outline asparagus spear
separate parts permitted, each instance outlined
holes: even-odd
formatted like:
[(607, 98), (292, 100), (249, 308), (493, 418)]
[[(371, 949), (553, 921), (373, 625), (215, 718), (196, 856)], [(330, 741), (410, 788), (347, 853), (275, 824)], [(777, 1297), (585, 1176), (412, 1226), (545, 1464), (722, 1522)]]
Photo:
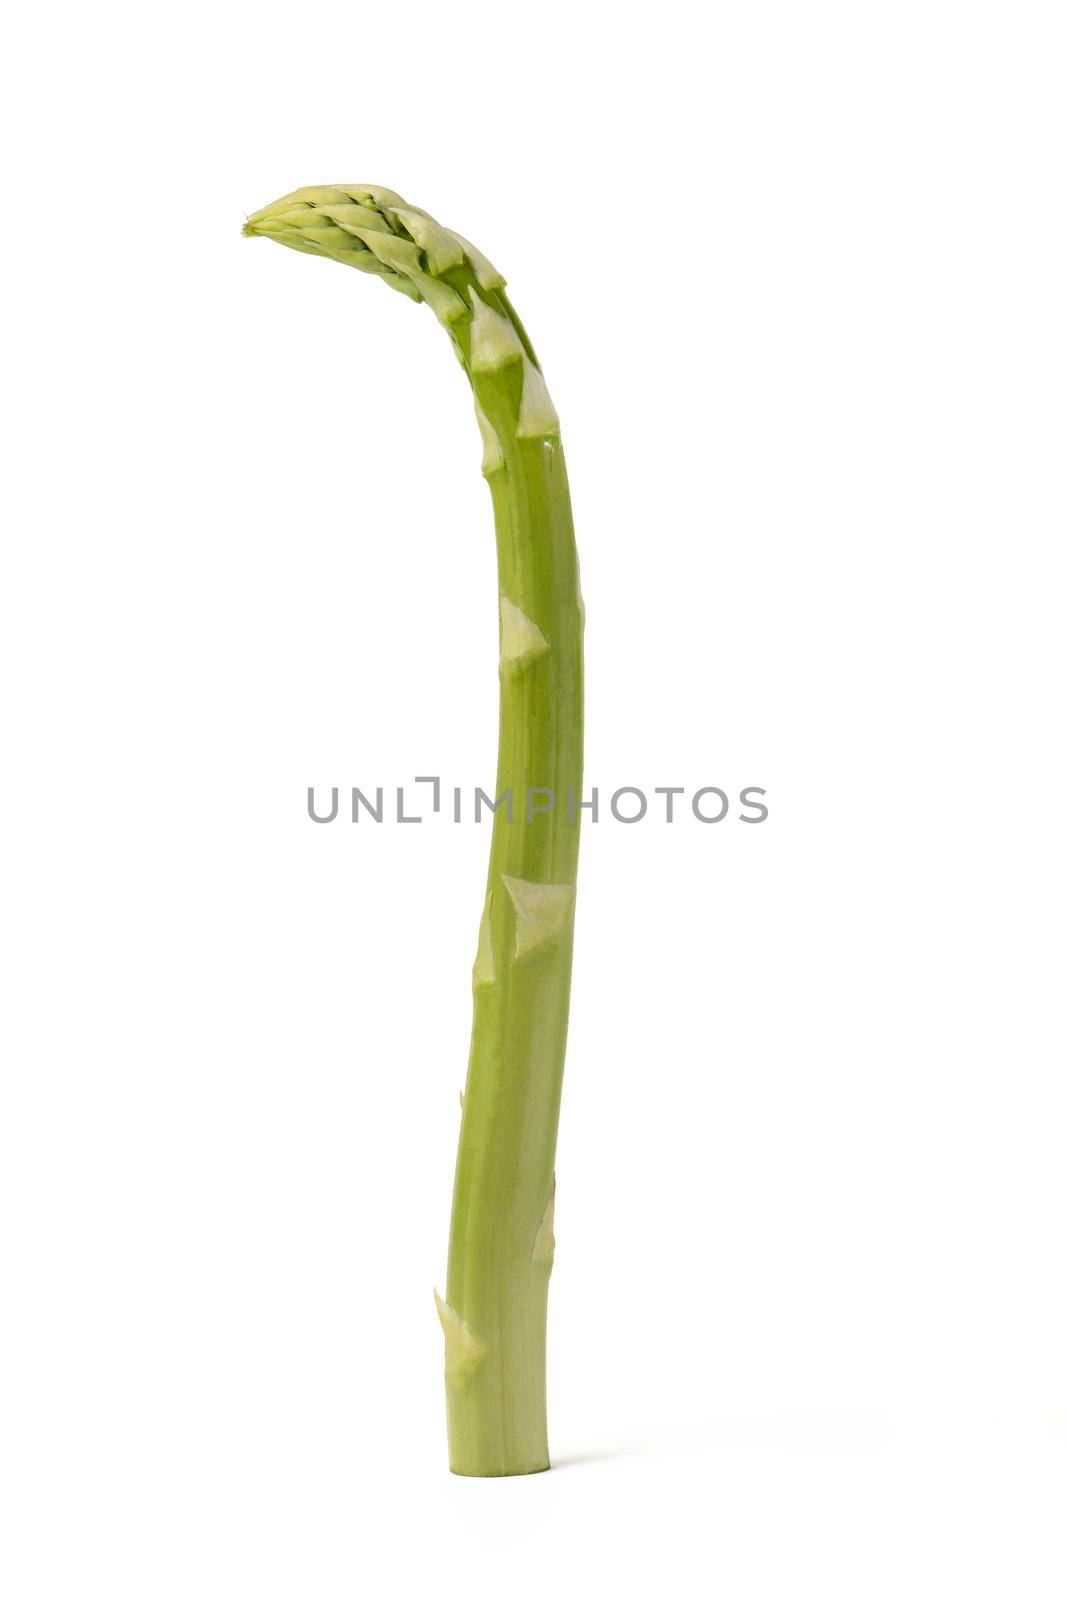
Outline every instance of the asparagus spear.
[(437, 1302), (444, 1335), (450, 1465), (453, 1473), (488, 1477), (536, 1472), (548, 1468), (545, 1383), (547, 1290), (553, 1259), (554, 1162), (568, 1014), (580, 812), (571, 801), (581, 795), (583, 613), (566, 470), (557, 417), (531, 344), (506, 295), (504, 278), (478, 250), (388, 189), (355, 186), (302, 188), (251, 216), (244, 231), (354, 266), (431, 308), (445, 329), (472, 388), (495, 519), (499, 581), (500, 695), (497, 796), (512, 795), (494, 815), (488, 881), (473, 971), (474, 1017), (453, 1197), (446, 1298)]

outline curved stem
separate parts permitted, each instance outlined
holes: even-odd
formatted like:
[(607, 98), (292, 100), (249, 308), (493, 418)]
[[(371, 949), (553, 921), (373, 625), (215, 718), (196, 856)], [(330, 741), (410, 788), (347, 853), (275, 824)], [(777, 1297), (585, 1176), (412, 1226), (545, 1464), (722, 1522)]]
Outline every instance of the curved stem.
[(528, 339), (505, 294), (503, 279), (473, 247), (385, 189), (300, 189), (251, 218), (245, 230), (373, 272), (414, 299), (426, 299), (446, 328), (474, 392), (495, 516), (500, 596), (500, 706), (497, 794), (486, 896), (473, 975), (474, 1019), (453, 1199), (446, 1300), (437, 1302), (445, 1337), (450, 1465), (456, 1474), (490, 1476), (537, 1472), (548, 1467), (545, 1385), (546, 1310), (553, 1251), (554, 1161), (568, 1017), (582, 773), (582, 607), (566, 470), (555, 412)]
[[(488, 1347), (476, 1366), (448, 1381), (450, 1455), (453, 1471), (480, 1475), (531, 1472), (548, 1467), (545, 1389), (545, 1325), (552, 1246), (554, 1163), (570, 990), (573, 900), (578, 851), (578, 815), (569, 798), (580, 798), (582, 769), (582, 653), (578, 574), (564, 459), (558, 438), (517, 439), (508, 372), (475, 381), (475, 393), (501, 444), (502, 463), (490, 475), (496, 519), (503, 621), (497, 795), (512, 794), (512, 818), (501, 807), (494, 818), (482, 950), (475, 972), (473, 1034), (455, 1183), (448, 1274), (448, 1304)], [(520, 630), (530, 647), (512, 657), (508, 638)], [(511, 606), (534, 625), (545, 647), (508, 612)]]

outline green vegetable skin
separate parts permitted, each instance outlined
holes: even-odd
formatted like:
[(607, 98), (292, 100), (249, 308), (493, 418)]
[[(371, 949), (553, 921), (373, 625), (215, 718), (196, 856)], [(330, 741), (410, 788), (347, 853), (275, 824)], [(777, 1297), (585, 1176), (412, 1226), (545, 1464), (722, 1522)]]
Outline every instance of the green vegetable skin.
[(473, 390), (495, 520), (500, 594), (500, 703), (497, 794), (513, 793), (512, 820), (502, 805), (494, 819), (487, 889), (473, 972), (474, 1018), (453, 1198), (446, 1299), (437, 1303), (444, 1334), (450, 1465), (455, 1474), (492, 1476), (532, 1473), (548, 1468), (545, 1386), (546, 1311), (553, 1252), (554, 1162), (568, 1016), (579, 827), (582, 763), (582, 605), (567, 477), (558, 421), (531, 345), (506, 296), (503, 278), (476, 249), (389, 190), (356, 186), (302, 188), (249, 218), (245, 231), (373, 273), (414, 300), (425, 299), (445, 328)]

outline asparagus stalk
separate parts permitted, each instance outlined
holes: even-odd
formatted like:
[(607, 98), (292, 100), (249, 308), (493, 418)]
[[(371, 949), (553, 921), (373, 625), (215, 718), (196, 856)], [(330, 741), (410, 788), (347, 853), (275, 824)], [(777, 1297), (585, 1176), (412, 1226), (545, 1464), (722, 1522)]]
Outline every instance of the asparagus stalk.
[(437, 1302), (444, 1336), (450, 1466), (454, 1473), (476, 1476), (520, 1475), (548, 1468), (545, 1381), (547, 1291), (553, 1258), (554, 1164), (568, 1014), (579, 829), (582, 757), (582, 606), (567, 477), (557, 417), (531, 344), (507, 297), (503, 276), (471, 244), (386, 189), (358, 186), (301, 188), (251, 217), (244, 231), (349, 264), (430, 307), (446, 330), (472, 388), (495, 519), (499, 581), (500, 698), (497, 797), (511, 794), (494, 815), (488, 880), (473, 971), (474, 1016), (453, 1197), (446, 1298)]

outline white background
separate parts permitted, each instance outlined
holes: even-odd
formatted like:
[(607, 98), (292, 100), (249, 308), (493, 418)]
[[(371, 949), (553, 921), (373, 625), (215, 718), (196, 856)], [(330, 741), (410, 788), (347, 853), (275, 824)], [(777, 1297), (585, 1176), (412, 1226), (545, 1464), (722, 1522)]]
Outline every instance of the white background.
[[(1063, 1596), (1066, 1579), (1067, 1343), (1062, 763), (1065, 295), (1063, 10), (1054, 4), (331, 5), (25, 7), (12, 26), (5, 73), (3, 782), (2, 1587), (10, 1600), (643, 1594), (745, 1597)], [(490, 513), (466, 386), (431, 315), (352, 272), (239, 236), (244, 214), (300, 184), (350, 180), (389, 185), (476, 241), (506, 272), (564, 420), (588, 607), (588, 781), (768, 788), (765, 826), (602, 822), (584, 837), (551, 1307), (550, 1418), (556, 1470), (538, 1479), (477, 1483), (448, 1476), (434, 1283), (441, 1284), (488, 827), (312, 825), (305, 787), (394, 784), (421, 772), (489, 786), (494, 771), (496, 618)]]

